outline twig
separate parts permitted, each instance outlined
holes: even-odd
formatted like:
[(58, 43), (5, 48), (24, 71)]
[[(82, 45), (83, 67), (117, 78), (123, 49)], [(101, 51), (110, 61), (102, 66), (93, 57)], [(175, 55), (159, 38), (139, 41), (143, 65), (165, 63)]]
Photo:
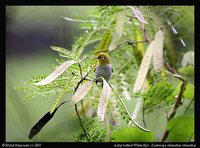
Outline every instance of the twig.
[(129, 39), (130, 40), (126, 40), (118, 44), (117, 47), (118, 47), (126, 43), (128, 43), (130, 45), (141, 43), (149, 42), (147, 40), (135, 41), (133, 41)]
[(149, 43), (151, 42), (150, 37), (148, 35), (146, 30), (144, 26), (144, 23), (141, 23), (140, 26), (140, 28), (143, 32), (145, 40), (146, 41)]
[(128, 44), (135, 44), (149, 42), (147, 40), (137, 41), (128, 40), (128, 42), (127, 40)]
[[(181, 101), (183, 94), (184, 91), (187, 83), (187, 81), (180, 77), (175, 77), (178, 78), (183, 81), (182, 86), (181, 84), (181, 89), (177, 98), (176, 97), (176, 102), (174, 106), (173, 110), (168, 119), (168, 123), (171, 119), (173, 119), (176, 113), (178, 108), (181, 104)], [(161, 142), (165, 141), (168, 137), (169, 133), (168, 129), (167, 131), (166, 129), (161, 140)]]
[[(81, 80), (80, 80), (75, 88), (74, 94), (75, 92), (78, 88), (79, 86), (83, 81), (84, 80), (91, 80), (85, 77), (89, 76), (88, 75), (89, 73), (89, 69), (84, 77), (82, 77), (82, 72), (80, 72), (81, 76)], [(80, 71), (82, 71), (80, 64), (79, 65)]]
[[(87, 72), (85, 76), (83, 78), (82, 73), (82, 69), (80, 64), (78, 64), (80, 69), (81, 80), (80, 80), (75, 88), (74, 93), (75, 93), (81, 83), (85, 80), (87, 80), (87, 78), (85, 77), (87, 77), (89, 73), (89, 69)], [(87, 133), (84, 127), (79, 114), (77, 108), (77, 104), (75, 104), (75, 110), (80, 123), (82, 129), (87, 140), (88, 141), (89, 141), (89, 137), (88, 139)], [(81, 101), (82, 109), (84, 112), (83, 108), (83, 105)]]
[(179, 75), (178, 74), (166, 61), (163, 61), (164, 65), (167, 69), (167, 70), (173, 74)]
[(77, 115), (82, 129), (87, 140), (89, 143), (89, 137), (88, 139), (87, 133), (83, 125), (79, 114), (77, 108), (77, 104), (75, 104), (75, 110)]
[(78, 63), (78, 64), (80, 71), (80, 75), (82, 79), (82, 69), (80, 63)]

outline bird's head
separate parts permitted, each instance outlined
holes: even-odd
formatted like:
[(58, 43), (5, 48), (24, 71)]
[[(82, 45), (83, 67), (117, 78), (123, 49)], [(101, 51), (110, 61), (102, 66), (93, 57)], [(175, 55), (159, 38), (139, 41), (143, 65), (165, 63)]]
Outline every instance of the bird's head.
[(97, 60), (99, 65), (102, 66), (107, 65), (105, 64), (110, 64), (110, 58), (108, 54), (106, 53), (105, 53), (102, 52), (98, 53), (96, 58)]

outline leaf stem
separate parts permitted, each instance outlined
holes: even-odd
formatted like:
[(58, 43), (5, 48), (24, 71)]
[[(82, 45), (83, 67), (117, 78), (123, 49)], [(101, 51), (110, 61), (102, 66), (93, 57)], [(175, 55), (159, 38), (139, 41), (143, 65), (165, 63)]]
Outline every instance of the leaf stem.
[(121, 103), (126, 111), (129, 117), (136, 126), (142, 130), (146, 132), (150, 132), (150, 130), (148, 130), (140, 126), (131, 116), (123, 101), (122, 99), (117, 92), (111, 85), (109, 82), (108, 83), (110, 86), (112, 88), (119, 99)]

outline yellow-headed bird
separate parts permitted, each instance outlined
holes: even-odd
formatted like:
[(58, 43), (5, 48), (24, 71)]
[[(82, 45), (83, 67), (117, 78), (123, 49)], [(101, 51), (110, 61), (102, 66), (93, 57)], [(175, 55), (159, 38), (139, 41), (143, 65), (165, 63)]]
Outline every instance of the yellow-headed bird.
[(101, 53), (98, 53), (96, 59), (97, 59), (97, 63), (94, 74), (95, 74), (96, 78), (102, 77), (107, 81), (109, 81), (112, 75), (113, 70), (111, 65), (110, 62), (110, 58), (108, 54), (103, 52), (99, 52)]

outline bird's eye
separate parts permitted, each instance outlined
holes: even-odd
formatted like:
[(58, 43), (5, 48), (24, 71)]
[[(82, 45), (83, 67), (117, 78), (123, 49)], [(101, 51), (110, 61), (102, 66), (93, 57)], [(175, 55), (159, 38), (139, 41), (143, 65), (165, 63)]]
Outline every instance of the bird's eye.
[(99, 57), (103, 60), (104, 58), (104, 56)]

